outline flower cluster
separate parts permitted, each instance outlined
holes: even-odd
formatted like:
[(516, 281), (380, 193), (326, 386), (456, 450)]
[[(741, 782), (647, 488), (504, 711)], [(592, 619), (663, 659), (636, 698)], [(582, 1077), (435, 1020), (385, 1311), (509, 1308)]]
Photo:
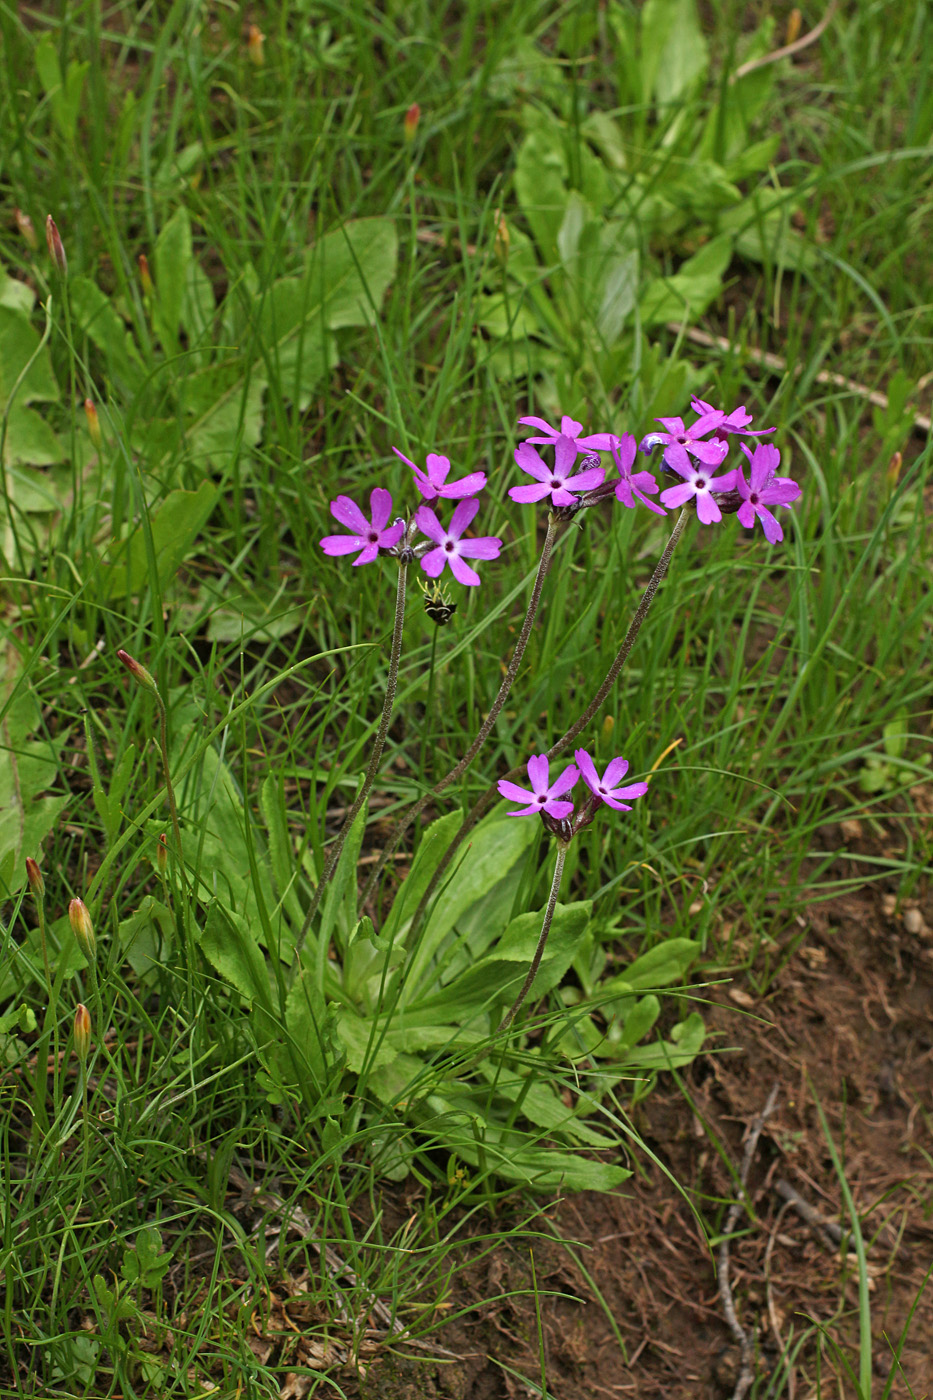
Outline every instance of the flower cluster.
[[(568, 841), (583, 827), (589, 825), (602, 804), (619, 811), (630, 811), (630, 802), (646, 794), (649, 786), (644, 782), (620, 786), (630, 767), (626, 759), (617, 757), (610, 761), (601, 779), (592, 758), (586, 750), (576, 749), (573, 762), (551, 783), (549, 779), (549, 761), (547, 755), (533, 755), (526, 765), (531, 789), (525, 789), (506, 779), (499, 780), (497, 785), (500, 796), (510, 801), (522, 804), (517, 810), (509, 812), (508, 816), (541, 815), (547, 827), (563, 840)], [(565, 799), (581, 778), (591, 794), (575, 818), (573, 802)]]
[[(772, 507), (788, 507), (801, 495), (799, 486), (789, 478), (777, 475), (781, 454), (771, 443), (739, 444), (746, 463), (722, 470), (733, 437), (759, 438), (775, 429), (753, 429), (744, 404), (728, 413), (696, 397), (691, 404), (697, 420), (687, 427), (679, 416), (657, 419), (663, 430), (648, 433), (639, 444), (632, 434), (584, 433), (582, 424), (564, 414), (557, 428), (539, 417), (521, 417), (520, 423), (537, 430), (517, 447), (513, 460), (532, 482), (511, 487), (507, 495), (518, 504), (548, 500), (549, 509), (561, 518), (613, 496), (628, 510), (640, 504), (657, 514), (693, 503), (699, 521), (706, 525), (722, 521), (723, 513), (736, 515), (745, 529), (760, 521), (766, 539), (773, 544), (783, 540), (783, 531)], [(409, 519), (392, 520), (392, 496), (381, 486), (371, 491), (369, 519), (355, 502), (341, 494), (331, 504), (331, 514), (350, 533), (324, 536), (320, 545), (329, 556), (356, 554), (354, 566), (373, 562), (382, 553), (416, 559), (429, 579), (437, 580), (448, 566), (457, 582), (475, 588), (481, 577), (466, 561), (497, 559), (503, 542), (497, 537), (466, 535), (479, 509), (477, 497), (487, 484), (486, 473), (477, 470), (450, 481), (451, 462), (444, 454), (428, 453), (424, 469), (393, 447), (397, 456), (411, 468), (415, 487), (426, 502), (458, 501), (449, 524), (445, 527), (430, 504), (422, 504)], [(635, 470), (638, 452), (648, 458), (661, 447), (662, 470), (681, 479), (663, 490), (650, 470)], [(619, 474), (607, 479), (607, 467), (599, 459), (605, 453)], [(554, 455), (549, 465), (539, 447)]]

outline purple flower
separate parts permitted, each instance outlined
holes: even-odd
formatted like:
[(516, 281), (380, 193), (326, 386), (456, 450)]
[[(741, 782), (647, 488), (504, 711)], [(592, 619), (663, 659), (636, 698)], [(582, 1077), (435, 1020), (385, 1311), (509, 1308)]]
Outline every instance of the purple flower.
[(750, 479), (747, 484), (742, 466), (736, 470), (734, 486), (744, 501), (737, 511), (738, 518), (743, 527), (752, 529), (756, 516), (760, 519), (766, 539), (772, 544), (783, 540), (783, 531), (779, 522), (767, 508), (772, 505), (789, 506), (801, 496), (801, 487), (791, 479), (774, 475), (780, 462), (780, 452), (771, 444), (757, 444), (753, 454), (742, 442), (741, 447), (750, 462)]
[(618, 500), (629, 509), (633, 509), (637, 498), (653, 512), (664, 515), (665, 511), (658, 505), (646, 499), (645, 493), (656, 494), (659, 488), (656, 479), (650, 472), (644, 471), (633, 474), (631, 470), (636, 454), (636, 441), (633, 434), (624, 434), (620, 437), (611, 436), (610, 440), (612, 456), (620, 472), (620, 479), (615, 485), (615, 493)]
[(702, 523), (708, 524), (722, 520), (721, 512), (713, 497), (712, 492), (728, 492), (735, 488), (736, 471), (732, 470), (719, 477), (713, 476), (710, 470), (702, 464), (695, 466), (688, 457), (685, 448), (677, 443), (672, 443), (665, 449), (665, 460), (685, 481), (662, 492), (659, 498), (663, 504), (672, 508), (684, 505), (690, 498), (695, 497), (697, 514)]
[(556, 445), (559, 438), (566, 437), (571, 439), (577, 452), (594, 451), (606, 451), (610, 449), (610, 434), (594, 434), (583, 437), (579, 436), (582, 432), (582, 424), (565, 415), (561, 418), (561, 426), (559, 430), (550, 425), (543, 419), (532, 416), (523, 417), (518, 420), (520, 424), (528, 425), (539, 429), (543, 435), (529, 438), (525, 440), (533, 444)]
[(533, 755), (528, 761), (527, 769), (532, 791), (524, 789), (505, 779), (499, 780), (497, 787), (501, 796), (511, 801), (528, 804), (507, 814), (513, 816), (538, 813), (542, 812), (555, 819), (567, 818), (573, 811), (573, 802), (557, 800), (574, 787), (581, 773), (575, 765), (569, 765), (555, 781), (549, 785), (549, 764), (547, 755)]
[(478, 573), (464, 562), (465, 558), (492, 559), (498, 558), (502, 541), (495, 537), (464, 539), (459, 538), (472, 521), (479, 508), (479, 501), (473, 498), (460, 502), (454, 511), (449, 529), (444, 530), (430, 506), (420, 506), (416, 513), (415, 521), (419, 529), (438, 546), (426, 553), (421, 560), (421, 567), (430, 578), (438, 578), (448, 563), (457, 581), (465, 585), (476, 586), (481, 582)]
[(427, 501), (438, 498), (457, 499), (474, 495), (485, 487), (487, 479), (484, 472), (476, 472), (469, 474), (458, 481), (450, 482), (446, 480), (451, 465), (449, 459), (445, 456), (430, 452), (426, 459), (427, 473), (393, 446), (392, 451), (414, 471), (416, 488)]
[(590, 467), (574, 476), (569, 475), (577, 456), (577, 446), (570, 437), (561, 435), (556, 439), (555, 464), (553, 469), (547, 466), (536, 449), (527, 442), (522, 443), (514, 453), (515, 462), (524, 471), (536, 479), (537, 484), (512, 487), (508, 493), (512, 500), (522, 503), (535, 502), (550, 494), (553, 507), (564, 507), (576, 504), (577, 498), (569, 488), (581, 491), (590, 490), (602, 484), (606, 473), (601, 466)]
[(647, 782), (639, 782), (623, 787), (618, 785), (628, 772), (629, 763), (623, 758), (617, 757), (609, 763), (601, 780), (593, 760), (585, 750), (579, 749), (574, 752), (574, 757), (584, 781), (595, 797), (616, 810), (627, 811), (631, 810), (628, 802), (644, 795), (648, 790)]
[(704, 434), (715, 432), (727, 418), (722, 410), (710, 409), (687, 429), (679, 417), (656, 419), (665, 426), (666, 431), (650, 433), (644, 437), (639, 446), (641, 451), (649, 456), (656, 445), (664, 445), (664, 462), (674, 468), (674, 461), (668, 452), (677, 447), (690, 453), (706, 466), (714, 468), (721, 464), (728, 452), (728, 442), (717, 437), (710, 441), (702, 441)]
[(339, 495), (330, 505), (331, 515), (353, 533), (347, 535), (331, 535), (322, 539), (319, 544), (329, 556), (339, 556), (361, 551), (358, 558), (353, 561), (353, 567), (371, 562), (377, 558), (380, 549), (392, 548), (405, 533), (405, 521), (400, 519), (386, 528), (392, 509), (392, 498), (388, 490), (377, 486), (370, 494), (371, 521), (367, 521), (360, 507), (347, 496)]
[[(717, 436), (725, 440), (729, 433), (751, 436), (774, 432), (774, 428), (751, 430), (747, 425), (751, 423), (752, 417), (745, 409), (743, 404), (724, 417), (722, 421), (715, 430)], [(691, 402), (691, 409), (698, 414), (704, 416), (719, 412), (711, 405), (695, 396)]]

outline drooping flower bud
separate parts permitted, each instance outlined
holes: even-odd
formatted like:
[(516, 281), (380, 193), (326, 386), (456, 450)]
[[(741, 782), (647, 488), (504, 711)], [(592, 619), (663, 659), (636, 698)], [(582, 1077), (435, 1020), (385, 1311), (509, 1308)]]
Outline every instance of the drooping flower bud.
[(100, 426), (99, 417), (95, 404), (89, 397), (84, 400), (84, 408), (90, 437), (93, 445), (99, 453), (103, 447), (103, 438)]
[(96, 962), (97, 950), (96, 939), (90, 915), (83, 901), (76, 897), (71, 900), (69, 906), (69, 919), (73, 933), (78, 944), (88, 963)]
[(413, 103), (406, 112), (404, 119), (404, 135), (406, 143), (411, 143), (414, 139), (419, 124), (421, 112), (419, 103)]
[(90, 1048), (91, 1038), (91, 1016), (85, 1004), (79, 1003), (75, 1012), (74, 1025), (74, 1033), (75, 1051), (82, 1065), (86, 1063)]
[(31, 250), (35, 252), (38, 248), (38, 238), (32, 221), (28, 214), (17, 207), (14, 211), (14, 218), (20, 234)]
[(501, 267), (504, 269), (507, 263), (510, 246), (510, 233), (504, 216), (497, 210), (494, 216), (496, 224), (496, 230), (494, 238), (494, 254)]
[(67, 259), (63, 243), (56, 225), (51, 215), (47, 215), (46, 232), (49, 253), (59, 273), (63, 278), (68, 274)]
[(265, 36), (256, 24), (249, 24), (247, 47), (250, 61), (257, 68), (263, 67), (265, 63), (264, 48)]
[(154, 289), (146, 254), (140, 253), (138, 257), (138, 264), (140, 276), (140, 280), (143, 292), (146, 297), (151, 297)]
[(36, 900), (41, 902), (44, 898), (45, 892), (44, 880), (40, 868), (35, 860), (27, 857), (25, 862), (29, 886)]
[(146, 689), (156, 693), (158, 689), (156, 682), (150, 672), (124, 650), (120, 649), (117, 653), (117, 657), (138, 683)]

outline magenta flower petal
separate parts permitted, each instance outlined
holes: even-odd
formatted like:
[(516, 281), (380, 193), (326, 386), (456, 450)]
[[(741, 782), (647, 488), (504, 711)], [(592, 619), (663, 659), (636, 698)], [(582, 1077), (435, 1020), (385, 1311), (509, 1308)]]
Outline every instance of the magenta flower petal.
[(549, 788), (549, 795), (553, 797), (560, 797), (572, 789), (580, 777), (579, 767), (571, 763)]
[(528, 776), (536, 796), (546, 791), (548, 787), (549, 761), (546, 755), (534, 755), (529, 758), (527, 765)]
[(481, 582), (479, 574), (464, 561), (461, 550), (455, 553), (451, 553), (447, 556), (450, 569), (457, 581), (466, 586), (478, 586)]
[(445, 532), (432, 508), (425, 506), (420, 506), (415, 514), (415, 522), (419, 530), (429, 538), (440, 544), (445, 537)]
[(328, 556), (339, 556), (355, 552), (362, 547), (363, 541), (360, 537), (353, 535), (335, 535), (321, 538), (320, 545)]
[(443, 486), (450, 471), (450, 460), (445, 456), (434, 453), (428, 453), (426, 459), (427, 473), (432, 483), (437, 487)]
[(532, 485), (528, 485), (510, 488), (508, 494), (511, 499), (518, 503), (533, 503), (542, 499), (550, 493), (551, 488), (544, 482)]
[(501, 796), (509, 800), (517, 802), (527, 802), (537, 795), (526, 789), (520, 788), (517, 784), (505, 779), (500, 779), (497, 784), (497, 788)]
[(447, 556), (442, 548), (440, 547), (428, 552), (420, 561), (422, 570), (431, 578), (438, 578), (443, 571), (447, 562)]
[(615, 788), (625, 776), (629, 767), (628, 761), (621, 757), (617, 757), (610, 762), (605, 771), (603, 783), (608, 787)]
[(372, 525), (375, 530), (382, 532), (390, 518), (392, 507), (392, 498), (390, 492), (384, 488), (376, 487), (371, 493), (370, 500)]
[(495, 537), (481, 537), (463, 540), (459, 543), (459, 553), (461, 557), (487, 560), (498, 558), (501, 548), (501, 541)]
[(361, 509), (351, 498), (339, 494), (336, 499), (331, 502), (330, 509), (331, 513), (337, 521), (359, 535), (364, 534), (369, 528), (369, 524)]
[(543, 803), (540, 809), (556, 820), (560, 820), (571, 815), (573, 811), (573, 803), (570, 801), (561, 801), (550, 799)]
[(567, 415), (562, 415), (559, 429), (554, 427), (541, 418), (533, 416), (525, 416), (518, 420), (520, 424), (538, 428), (540, 435), (528, 438), (525, 442), (553, 446), (562, 436), (572, 440), (576, 454), (587, 451), (608, 451), (610, 447), (610, 434), (604, 433), (581, 436), (583, 425)]
[(647, 792), (648, 786), (645, 782), (631, 784), (624, 788), (618, 786), (619, 779), (624, 776), (628, 769), (628, 762), (620, 757), (613, 759), (607, 767), (601, 780), (589, 754), (583, 750), (576, 750), (574, 756), (586, 784), (595, 797), (616, 810), (632, 810), (623, 799), (635, 800)]
[(721, 511), (709, 491), (697, 491), (696, 496), (696, 504), (697, 516), (702, 523), (707, 524), (719, 522), (722, 518)]
[(564, 489), (572, 488), (576, 491), (588, 491), (602, 484), (605, 478), (605, 468), (598, 466), (589, 468), (565, 480)]
[(685, 504), (695, 495), (692, 485), (684, 482), (660, 492), (660, 501), (665, 505), (671, 508), (676, 508)]
[(367, 543), (353, 563), (352, 567), (355, 567), (372, 562), (378, 557), (379, 547), (377, 543)]
[(456, 499), (476, 494), (486, 486), (487, 480), (486, 474), (482, 472), (473, 472), (455, 482), (446, 484), (438, 490), (438, 494), (445, 499)]
[(524, 442), (514, 451), (514, 460), (521, 469), (541, 482), (549, 479), (552, 474), (536, 449), (528, 442)]
[(479, 510), (479, 501), (475, 498), (459, 501), (454, 511), (449, 530), (450, 535), (459, 537), (470, 524)]

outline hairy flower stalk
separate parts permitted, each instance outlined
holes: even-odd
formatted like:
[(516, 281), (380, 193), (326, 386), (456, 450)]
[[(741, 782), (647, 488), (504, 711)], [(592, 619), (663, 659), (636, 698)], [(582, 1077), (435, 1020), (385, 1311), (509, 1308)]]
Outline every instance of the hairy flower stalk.
[[(593, 699), (573, 726), (546, 751), (550, 760), (568, 747), (599, 710), (627, 660), (659, 587), (665, 576), (673, 553), (686, 525), (689, 513), (683, 508), (676, 521), (674, 528), (642, 597), (611, 667)], [(484, 814), (499, 793), (498, 784), (494, 782), (480, 797), (467, 815), (438, 864), (414, 914), (411, 924), (412, 932), (416, 929), (459, 847)], [(518, 766), (505, 775), (505, 782), (521, 775), (523, 768)], [(368, 896), (373, 883), (372, 879), (366, 892)]]
[(557, 857), (548, 900), (537, 945), (527, 975), (517, 998), (498, 1026), (496, 1037), (508, 1031), (530, 990), (537, 974), (546, 945), (559, 893), (566, 854), (569, 843), (558, 839), (557, 846)]
[(332, 846), (296, 943), (296, 954), (300, 955), (311, 923), (318, 909), (323, 893), (333, 874), (348, 833), (365, 802), (376, 778), (391, 717), (396, 692), (404, 619), (408, 558), (405, 552), (398, 557), (398, 581), (395, 616), (387, 682), (381, 718), (369, 764), (360, 791), (350, 809)]
[(497, 695), (478, 733), (458, 763), (404, 813), (395, 826), (362, 895), (361, 908), (366, 906), (374, 891), (384, 868), (411, 824), (420, 814), (431, 800), (462, 775), (476, 756), (492, 729), (514, 683), (532, 629), (539, 604), (544, 581), (549, 568), (558, 522), (553, 514), (549, 514), (547, 531), (526, 615), (513, 654)]

